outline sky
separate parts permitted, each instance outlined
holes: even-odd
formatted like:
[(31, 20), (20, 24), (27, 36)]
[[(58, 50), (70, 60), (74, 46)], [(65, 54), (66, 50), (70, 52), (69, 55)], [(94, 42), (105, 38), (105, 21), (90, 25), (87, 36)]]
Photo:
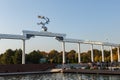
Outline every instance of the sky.
[[(65, 33), (67, 36), (67, 38), (80, 39), (85, 40), (89, 40), (107, 42), (115, 43), (119, 44), (120, 42), (120, 36), (119, 38), (120, 30), (120, 0), (0, 0), (0, 34), (22, 34), (22, 30), (39, 31), (41, 31), (41, 27), (36, 24), (41, 21), (36, 17), (39, 15), (45, 16), (50, 19), (50, 23), (46, 25), (48, 27), (48, 31), (50, 32), (59, 33)], [(36, 37), (26, 41), (26, 53), (28, 53), (32, 51), (33, 50), (47, 51), (48, 52), (51, 50), (56, 49), (54, 50), (62, 51), (61, 43), (57, 41), (53, 38), (45, 37)], [(22, 41), (18, 40), (9, 40), (1, 39), (0, 42), (0, 53), (2, 53), (7, 49), (13, 49), (13, 50), (17, 49), (22, 48)], [(66, 51), (73, 49), (77, 50), (77, 46), (75, 43), (69, 44), (71, 43), (66, 43)], [(89, 50), (90, 45), (88, 45), (82, 44), (81, 47), (82, 51)], [(98, 48), (101, 46), (96, 46), (93, 48)]]

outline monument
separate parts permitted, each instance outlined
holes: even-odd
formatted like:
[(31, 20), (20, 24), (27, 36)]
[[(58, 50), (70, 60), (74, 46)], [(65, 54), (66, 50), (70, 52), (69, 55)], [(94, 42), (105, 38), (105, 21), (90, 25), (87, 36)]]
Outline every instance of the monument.
[(48, 18), (44, 16), (39, 16), (37, 17), (41, 19), (44, 20), (39, 23), (36, 24), (41, 25), (42, 25), (42, 29), (43, 31), (47, 31), (47, 27), (45, 25), (49, 23), (50, 22), (49, 18)]

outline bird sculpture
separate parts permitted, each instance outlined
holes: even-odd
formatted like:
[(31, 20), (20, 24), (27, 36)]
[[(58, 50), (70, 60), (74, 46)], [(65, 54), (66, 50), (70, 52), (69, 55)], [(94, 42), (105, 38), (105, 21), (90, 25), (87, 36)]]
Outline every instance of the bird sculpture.
[[(48, 18), (44, 16), (39, 16), (37, 17), (44, 20), (39, 23), (36, 24), (41, 25), (43, 26), (41, 27), (43, 31), (47, 31), (47, 27), (45, 25), (49, 23), (50, 22), (49, 18)], [(44, 22), (43, 23), (43, 21), (44, 21)]]

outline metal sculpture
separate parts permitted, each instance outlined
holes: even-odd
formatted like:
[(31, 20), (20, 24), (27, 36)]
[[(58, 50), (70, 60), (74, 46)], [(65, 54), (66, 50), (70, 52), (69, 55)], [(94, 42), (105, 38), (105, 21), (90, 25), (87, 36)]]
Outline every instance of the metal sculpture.
[(49, 18), (48, 18), (44, 16), (38, 16), (38, 18), (45, 20), (40, 22), (41, 23), (37, 23), (38, 25), (42, 25), (42, 29), (43, 31), (47, 31), (47, 28), (48, 27), (44, 26), (50, 22)]

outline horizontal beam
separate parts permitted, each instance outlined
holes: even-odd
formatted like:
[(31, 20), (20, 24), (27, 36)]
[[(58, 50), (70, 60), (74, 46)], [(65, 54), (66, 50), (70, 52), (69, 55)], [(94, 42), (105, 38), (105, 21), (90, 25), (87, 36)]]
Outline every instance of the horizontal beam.
[(0, 34), (0, 39), (20, 39), (21, 40), (26, 39), (25, 36), (21, 35), (8, 34)]
[(55, 33), (44, 31), (39, 32), (37, 31), (30, 31), (24, 30), (23, 33), (23, 35), (19, 35), (9, 34), (0, 34), (0, 39), (14, 39), (23, 40), (31, 38), (33, 36), (39, 36), (52, 37), (56, 37), (57, 40), (71, 43), (78, 43), (87, 44), (100, 45), (107, 46), (120, 47), (120, 44), (117, 44), (105, 42), (93, 41), (88, 41), (76, 39), (66, 38), (65, 39), (66, 35), (66, 34)]
[(84, 41), (84, 44), (91, 44), (98, 45), (102, 45), (102, 42), (96, 41)]
[(68, 38), (64, 38), (63, 40), (64, 42), (75, 43), (83, 43), (84, 41), (85, 40), (74, 39)]
[(66, 38), (62, 39), (64, 40), (58, 40), (62, 42), (62, 41), (72, 43), (77, 43), (88, 44), (99, 45), (108, 46), (119, 47), (120, 45), (118, 44), (110, 43), (106, 42), (94, 41), (88, 41), (76, 39)]
[(107, 42), (103, 42), (103, 45), (108, 46), (119, 47), (120, 47), (120, 44), (116, 44)]
[(44, 31), (39, 32), (37, 31), (30, 31), (24, 30), (23, 33), (26, 37), (27, 35), (36, 36), (40, 36), (53, 37), (65, 37), (67, 35), (65, 34), (55, 33)]
[(102, 42), (92, 41), (88, 41), (76, 39), (66, 38), (65, 38), (62, 40), (61, 41), (72, 43), (77, 43), (88, 44), (101, 45), (102, 45)]

